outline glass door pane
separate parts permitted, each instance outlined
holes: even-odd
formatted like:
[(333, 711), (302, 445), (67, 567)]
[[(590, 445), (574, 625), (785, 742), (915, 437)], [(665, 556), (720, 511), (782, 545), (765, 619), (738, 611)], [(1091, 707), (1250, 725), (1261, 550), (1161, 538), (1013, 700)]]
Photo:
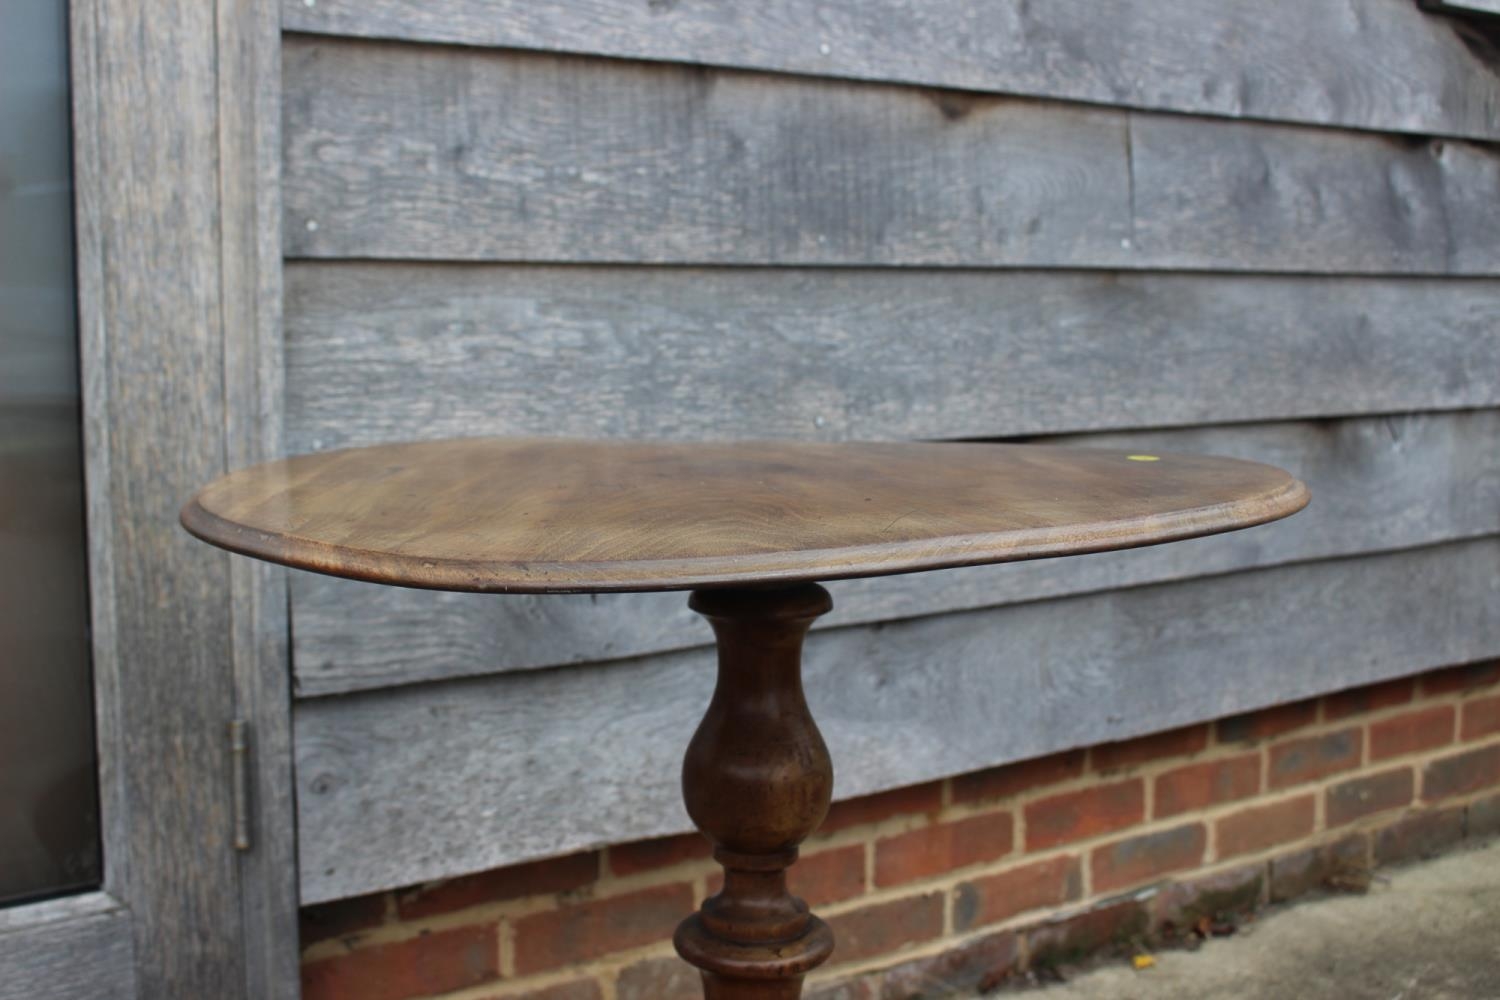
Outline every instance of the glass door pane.
[(89, 647), (78, 357), (74, 295), (66, 4), (61, 0), (0, 0), (0, 904), (98, 885), (101, 869)]

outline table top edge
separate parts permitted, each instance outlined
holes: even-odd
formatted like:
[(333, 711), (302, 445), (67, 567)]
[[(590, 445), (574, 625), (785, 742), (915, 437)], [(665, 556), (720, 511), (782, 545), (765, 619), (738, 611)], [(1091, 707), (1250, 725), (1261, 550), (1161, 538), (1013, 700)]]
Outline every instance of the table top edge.
[(225, 519), (200, 504), (201, 491), (180, 509), (179, 523), (194, 537), (230, 552), (305, 571), (384, 585), (454, 592), (515, 594), (620, 593), (772, 586), (913, 573), (1147, 546), (1243, 529), (1288, 517), (1307, 507), (1312, 495), (1303, 482), (1284, 472), (1285, 480), (1274, 490), (1228, 502), (1121, 521), (927, 539), (832, 549), (809, 549), (748, 555), (602, 562), (532, 563), (398, 557), (266, 532)]

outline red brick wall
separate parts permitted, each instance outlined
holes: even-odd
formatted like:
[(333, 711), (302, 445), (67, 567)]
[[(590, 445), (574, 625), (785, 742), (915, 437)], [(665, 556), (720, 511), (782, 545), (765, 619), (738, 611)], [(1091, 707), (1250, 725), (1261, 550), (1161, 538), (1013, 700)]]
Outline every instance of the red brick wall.
[[(1430, 853), (1464, 837), (1500, 831), (1500, 661), (1440, 671), (1117, 744), (1102, 745), (837, 804), (792, 871), (793, 886), (831, 923), (839, 943), (833, 961), (809, 980), (807, 995), (825, 1000), (914, 997), (943, 986), (983, 987), (1016, 972), (1102, 948), (1178, 935), (1207, 918), (1289, 898), (1367, 872), (1370, 866)], [(696, 975), (673, 956), (669, 939), (676, 922), (718, 885), (705, 841), (691, 836), (635, 843), (307, 909), (303, 913), (303, 977), (307, 1000), (503, 1000), (672, 1000), (699, 997)]]

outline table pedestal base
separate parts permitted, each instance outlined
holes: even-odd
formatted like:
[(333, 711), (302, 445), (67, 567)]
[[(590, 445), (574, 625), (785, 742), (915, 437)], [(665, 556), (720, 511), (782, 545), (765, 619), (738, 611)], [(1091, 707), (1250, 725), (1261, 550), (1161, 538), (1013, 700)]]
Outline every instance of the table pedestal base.
[(689, 746), (682, 771), (686, 809), (696, 825), (715, 845), (715, 858), (725, 870), (725, 887), (678, 927), (674, 940), (679, 955), (702, 971), (706, 1000), (798, 1000), (804, 975), (827, 959), (834, 947), (831, 930), (786, 889), (786, 870), (797, 858), (797, 845), (820, 826), (831, 800), (832, 770), (827, 749), (806, 705), (801, 682), (801, 644), (812, 621), (833, 607), (827, 591), (813, 583), (772, 590), (705, 590), (693, 592), (689, 606), (709, 619), (718, 640), (719, 673), (713, 699)]

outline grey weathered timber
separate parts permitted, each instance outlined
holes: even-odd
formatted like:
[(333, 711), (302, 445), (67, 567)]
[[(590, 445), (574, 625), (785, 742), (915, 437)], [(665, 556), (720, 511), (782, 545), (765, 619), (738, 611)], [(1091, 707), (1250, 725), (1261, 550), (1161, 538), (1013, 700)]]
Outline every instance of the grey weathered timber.
[(135, 975), (129, 913), (120, 903), (101, 893), (92, 893), (0, 911), (0, 1000), (136, 1000)]
[(102, 844), (110, 849), (104, 867), (105, 890), (120, 900), (132, 886), (129, 859), (130, 826), (127, 793), (128, 771), (122, 756), (128, 750), (119, 714), (122, 695), (115, 611), (113, 563), (116, 547), (110, 489), (110, 372), (104, 297), (107, 285), (104, 262), (106, 238), (111, 237), (100, 135), (90, 124), (101, 115), (102, 85), (95, 56), (105, 43), (98, 25), (98, 0), (85, 0), (69, 5), (69, 64), (72, 111), (75, 262), (86, 514), (91, 643)]
[(408, 439), (483, 434), (551, 434), (637, 438), (719, 439), (741, 437), (848, 439), (981, 438), (1141, 427), (1500, 405), (1500, 281), (847, 269), (602, 268), (302, 262), (287, 267), (286, 443), (291, 453)]
[[(1464, 412), (1089, 435), (1051, 441), (1092, 447), (1219, 454), (1264, 461), (1293, 471), (1313, 489), (1314, 504), (1287, 523), (1139, 550), (895, 577), (831, 583), (836, 608), (817, 627), (838, 627), (1217, 574), (1296, 561), (1371, 553), (1489, 534), (1500, 524), (1500, 409)], [(390, 588), (297, 572), (292, 577), (297, 691), (305, 697), (414, 682), (621, 658), (708, 644), (710, 635), (678, 594), (547, 597), (467, 595)]]
[(100, 690), (101, 770), (104, 784), (106, 890), (130, 907), (138, 991), (142, 997), (235, 997), (244, 995), (236, 863), (228, 844), (230, 817), (224, 726), (234, 707), (229, 658), (228, 564), (194, 545), (173, 524), (180, 495), (224, 468), (223, 384), (218, 245), (219, 151), (215, 11), (211, 5), (181, 2), (144, 7), (82, 2), (73, 9), (74, 30), (89, 36), (71, 60), (87, 88), (75, 98), (75, 128), (94, 149), (74, 170), (80, 193), (79, 271), (87, 478), (90, 491), (90, 564), (95, 612), (108, 621), (96, 637), (94, 667)]
[[(1500, 652), (1500, 539), (1490, 538), (1376, 556), (1321, 562), (887, 624), (883, 629), (828, 629), (810, 637), (806, 655), (807, 695), (834, 757), (836, 797), (846, 797), (1081, 745), (1123, 738)], [(679, 798), (678, 761), (713, 686), (712, 652), (701, 650), (623, 663), (541, 671), (300, 702), (295, 711), (302, 898), (316, 902), (613, 842), (689, 829)]]
[[(275, 320), (261, 299), (278, 267), (275, 243), (260, 228), (277, 217), (262, 185), (277, 167), (273, 89), (251, 98), (252, 81), (275, 88), (275, 15), (238, 0), (211, 4), (71, 4), (78, 286), (95, 684), (108, 912), (81, 918), (97, 927), (68, 954), (75, 979), (102, 963), (117, 991), (81, 989), (69, 996), (134, 996), (168, 999), (295, 997), (295, 884), (285, 876), (290, 864), (289, 722), (284, 683), (279, 710), (270, 703), (286, 654), (264, 677), (250, 678), (277, 632), (277, 608), (256, 608), (254, 574), (193, 543), (175, 526), (175, 509), (192, 489), (216, 475), (258, 435), (265, 414), (249, 401), (280, 395), (263, 380), (262, 360), (280, 347), (263, 341)], [(244, 713), (280, 756), (280, 816), (279, 853), (239, 859), (233, 847), (227, 723)], [(34, 930), (40, 941), (67, 941), (76, 919)], [(277, 802), (256, 786), (253, 798), (275, 813)], [(35, 984), (26, 996), (51, 995)]]
[[(282, 0), (284, 23), (292, 31), (594, 54), (1019, 94), (1142, 108), (1420, 133), (1500, 138), (1500, 90), (1491, 49), (1450, 22), (1422, 14), (1410, 0), (1232, 0), (1049, 0), (1045, 3), (875, 0), (649, 3), (638, 0), (577, 0), (545, 4), (511, 0)], [(1466, 0), (1441, 7), (1500, 10), (1495, 0)]]
[[(280, 27), (277, 9), (258, 0), (218, 0), (221, 181), (222, 328), (224, 393), (222, 426), (226, 466), (239, 467), (281, 456), (284, 405), (280, 209)], [(249, 743), (250, 847), (237, 851), (245, 974), (245, 995), (256, 1000), (295, 1000), (300, 994), (295, 825), (293, 790), (286, 574), (278, 568), (254, 560), (231, 560), (229, 585), (230, 641), (236, 717), (247, 723)]]
[(1098, 267), (1404, 273), (1494, 273), (1500, 262), (1491, 234), (1500, 224), (1500, 154), (1478, 144), (1102, 109), (905, 87), (527, 53), (303, 38), (284, 47), (285, 249), (289, 256), (688, 263)]
[(1500, 148), (1478, 144), (1386, 136), (1350, 136), (1301, 128), (1263, 126), (1172, 116), (1138, 114), (1130, 116), (1133, 241), (1160, 266), (1185, 269), (1287, 266), (1303, 272), (1330, 271), (1496, 273), (1500, 258), (1494, 234), (1500, 230)]

